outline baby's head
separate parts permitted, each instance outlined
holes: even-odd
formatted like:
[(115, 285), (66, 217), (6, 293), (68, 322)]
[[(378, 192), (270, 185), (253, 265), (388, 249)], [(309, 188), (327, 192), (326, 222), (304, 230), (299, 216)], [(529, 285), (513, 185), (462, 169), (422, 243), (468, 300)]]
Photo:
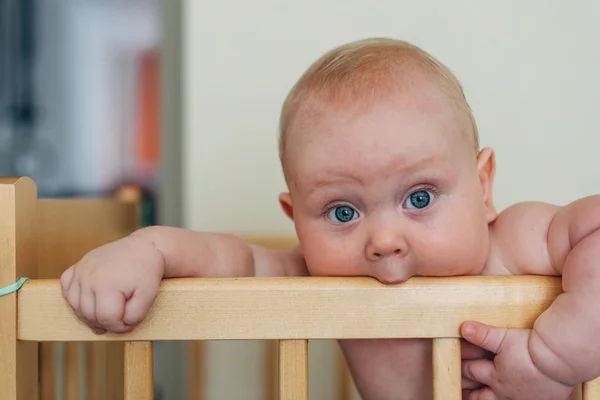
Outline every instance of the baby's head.
[(478, 274), (486, 262), (488, 251), (488, 224), (497, 217), (492, 202), (492, 184), (495, 168), (493, 152), (489, 149), (479, 151), (477, 128), (459, 82), (449, 70), (422, 50), (405, 42), (388, 39), (369, 39), (343, 45), (325, 54), (308, 69), (291, 91), (283, 106), (280, 130), (280, 155), (285, 176), (290, 192), (279, 196), (283, 209), (294, 221), (299, 240), (311, 274), (325, 276), (372, 276), (383, 282), (400, 282), (414, 275), (439, 276)]

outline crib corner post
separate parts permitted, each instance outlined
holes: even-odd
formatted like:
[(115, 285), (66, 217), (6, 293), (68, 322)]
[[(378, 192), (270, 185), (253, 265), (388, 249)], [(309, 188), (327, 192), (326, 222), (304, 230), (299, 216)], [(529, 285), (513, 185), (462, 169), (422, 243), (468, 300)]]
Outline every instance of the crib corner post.
[[(37, 190), (35, 183), (30, 178), (0, 178), (0, 288), (9, 288), (21, 278), (35, 278), (37, 274), (37, 247), (35, 236)], [(38, 374), (38, 343), (18, 341), (18, 291), (7, 290), (11, 292), (0, 297), (0, 386), (3, 399), (16, 400), (35, 399), (39, 397)]]

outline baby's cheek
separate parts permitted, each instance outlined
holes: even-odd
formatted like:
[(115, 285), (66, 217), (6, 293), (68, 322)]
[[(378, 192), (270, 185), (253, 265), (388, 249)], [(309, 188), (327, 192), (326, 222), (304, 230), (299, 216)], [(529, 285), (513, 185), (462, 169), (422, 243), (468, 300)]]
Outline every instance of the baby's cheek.
[(317, 250), (309, 252), (305, 252), (305, 257), (310, 275), (315, 276), (331, 276), (344, 275), (343, 266), (342, 268), (343, 262), (340, 262), (339, 255), (336, 255), (334, 251), (322, 251)]
[(351, 276), (360, 275), (355, 270), (356, 261), (352, 259), (352, 255), (347, 252), (341, 251), (337, 247), (320, 241), (311, 244), (307, 246), (303, 245), (303, 251), (310, 275), (315, 276)]
[(454, 245), (452, 251), (452, 257), (449, 257), (450, 260), (455, 260), (452, 273), (453, 275), (474, 274), (479, 272), (485, 265), (487, 261), (488, 248), (487, 231), (478, 231), (474, 229), (471, 235), (463, 235), (463, 240), (462, 240)]
[[(427, 239), (417, 244), (418, 262), (418, 274), (429, 276), (449, 276), (471, 274), (482, 267), (486, 259), (486, 237), (485, 233), (477, 229), (464, 229), (458, 233), (454, 228), (446, 229), (440, 227), (425, 236)], [(447, 226), (451, 227), (456, 225), (448, 224)]]
[(334, 232), (328, 232), (318, 225), (309, 220), (298, 220), (296, 224), (298, 236), (301, 242), (302, 252), (307, 263), (307, 267), (310, 275), (315, 276), (356, 276), (361, 275), (360, 269), (362, 264), (361, 257), (361, 243), (357, 243), (356, 238), (352, 235), (338, 235)]

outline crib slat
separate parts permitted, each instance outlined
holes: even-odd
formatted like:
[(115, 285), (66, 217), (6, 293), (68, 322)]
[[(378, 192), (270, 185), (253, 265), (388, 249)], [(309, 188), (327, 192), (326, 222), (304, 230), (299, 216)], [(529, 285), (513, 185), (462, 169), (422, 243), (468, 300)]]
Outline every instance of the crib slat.
[(460, 400), (462, 397), (461, 382), (461, 365), (460, 342), (460, 338), (435, 338), (433, 341), (432, 355), (433, 359), (433, 376), (434, 400)]
[(107, 386), (106, 377), (106, 343), (100, 342), (92, 342), (90, 343), (86, 343), (86, 370), (87, 374), (86, 379), (87, 400), (107, 400), (106, 393)]
[[(8, 178), (0, 177), (0, 288), (13, 284), (23, 277), (36, 278), (37, 264), (35, 247), (36, 229), (36, 205), (37, 191), (34, 182), (28, 178)], [(38, 343), (32, 342), (28, 343), (17, 341), (17, 329), (19, 314), (17, 310), (18, 295), (14, 292), (0, 297), (0, 398), (8, 400), (23, 400), (39, 398), (38, 361)]]
[(106, 398), (110, 400), (124, 400), (124, 376), (125, 344), (122, 342), (108, 342), (106, 345), (106, 361), (105, 365), (106, 393)]
[(66, 347), (65, 368), (64, 381), (64, 389), (67, 400), (78, 400), (79, 396), (79, 373), (80, 369), (79, 362), (79, 342), (69, 342), (64, 346)]
[(346, 400), (352, 398), (355, 385), (344, 354), (338, 346), (337, 351), (337, 355), (338, 361), (337, 363), (339, 380), (338, 387), (338, 400)]
[(56, 360), (57, 354), (56, 347), (56, 343), (51, 342), (39, 343), (40, 361), (39, 369), (40, 371), (40, 392), (41, 400), (56, 400)]
[(308, 400), (308, 340), (281, 340), (279, 350), (279, 384), (280, 400)]
[(600, 400), (600, 377), (592, 381), (584, 383), (582, 393), (583, 393), (582, 400)]
[(125, 400), (150, 400), (154, 399), (153, 390), (154, 381), (153, 376), (153, 342), (144, 341), (142, 342), (126, 342), (124, 359), (125, 363), (124, 373), (125, 385)]
[(267, 340), (265, 343), (264, 377), (264, 385), (265, 387), (264, 400), (277, 400), (278, 398), (277, 393), (279, 385), (278, 379), (279, 351), (279, 340)]
[(204, 391), (205, 387), (205, 376), (204, 365), (206, 356), (205, 353), (205, 343), (202, 341), (190, 341), (188, 344), (188, 383), (189, 392), (188, 395), (188, 400), (205, 400), (205, 395)]

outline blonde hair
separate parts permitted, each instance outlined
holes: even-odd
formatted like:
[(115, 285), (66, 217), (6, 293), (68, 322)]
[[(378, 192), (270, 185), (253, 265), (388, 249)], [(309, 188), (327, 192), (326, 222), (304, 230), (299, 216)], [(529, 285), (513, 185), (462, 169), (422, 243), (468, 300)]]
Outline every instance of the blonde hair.
[(279, 153), (285, 175), (285, 158), (288, 130), (301, 110), (305, 113), (318, 112), (314, 103), (324, 102), (328, 105), (342, 106), (357, 101), (368, 102), (394, 89), (401, 76), (397, 73), (401, 65), (403, 70), (413, 70), (425, 73), (427, 77), (433, 78), (458, 109), (459, 115), (467, 118), (476, 152), (479, 148), (479, 143), (477, 126), (470, 107), (466, 99), (461, 85), (453, 73), (439, 61), (420, 48), (405, 41), (386, 38), (369, 38), (348, 43), (330, 50), (313, 63), (300, 78), (290, 91), (282, 106), (279, 130)]

